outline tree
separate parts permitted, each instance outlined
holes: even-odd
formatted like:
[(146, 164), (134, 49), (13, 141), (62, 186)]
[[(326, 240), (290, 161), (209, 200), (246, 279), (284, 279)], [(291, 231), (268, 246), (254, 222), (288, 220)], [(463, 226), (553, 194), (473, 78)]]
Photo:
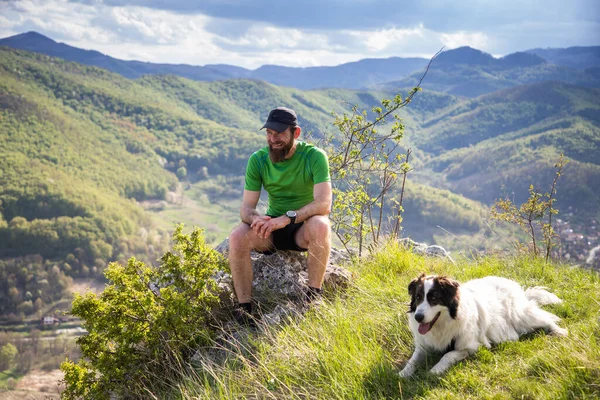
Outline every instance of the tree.
[[(319, 144), (328, 152), (334, 199), (331, 215), (332, 229), (347, 251), (351, 245), (357, 244), (359, 256), (367, 243), (378, 244), (383, 228), (383, 218), (388, 202), (396, 205), (396, 215), (392, 217), (395, 222), (390, 230), (392, 234), (398, 235), (402, 209), (402, 198), (405, 185), (406, 175), (410, 170), (408, 159), (411, 152), (409, 148), (404, 155), (400, 150), (400, 142), (403, 137), (404, 126), (396, 112), (410, 103), (415, 94), (421, 90), (420, 86), (438, 52), (431, 60), (417, 87), (413, 88), (405, 98), (399, 93), (392, 100), (383, 99), (380, 106), (371, 109), (372, 120), (366, 110), (359, 111), (357, 104), (351, 108), (351, 112), (340, 115), (333, 113), (335, 119), (334, 123), (341, 135), (326, 134)], [(400, 176), (404, 177), (399, 199), (389, 198), (390, 193)], [(394, 121), (388, 132), (379, 130), (390, 118)]]
[(18, 355), (18, 350), (12, 343), (8, 343), (0, 348), (0, 371), (12, 368), (16, 359)]
[(205, 243), (201, 230), (195, 228), (190, 235), (183, 234), (181, 224), (173, 234), (173, 250), (165, 253), (157, 268), (131, 258), (125, 266), (113, 262), (105, 269), (105, 275), (109, 283), (102, 294), (98, 296), (92, 293), (76, 295), (71, 313), (84, 321), (82, 325), (89, 333), (76, 340), (84, 357), (77, 363), (67, 360), (60, 366), (65, 375), (66, 387), (62, 395), (65, 399), (86, 398), (107, 399), (114, 395), (120, 398), (145, 398), (148, 390), (167, 385), (178, 369), (187, 362), (199, 345), (208, 344), (212, 334), (212, 311), (218, 304), (218, 289), (213, 276), (226, 265), (221, 255)]
[[(554, 246), (553, 239), (556, 235), (552, 223), (552, 216), (557, 214), (558, 210), (554, 206), (558, 178), (562, 175), (564, 166), (570, 161), (565, 159), (563, 154), (560, 154), (558, 162), (555, 165), (556, 172), (549, 192), (543, 194), (531, 184), (529, 188), (530, 195), (527, 201), (518, 207), (508, 198), (496, 200), (491, 211), (491, 218), (515, 224), (527, 233), (531, 240), (533, 254), (537, 257), (540, 253), (541, 249), (539, 248), (537, 232), (541, 229), (545, 252), (545, 260), (548, 261), (550, 256), (551, 250)], [(547, 218), (547, 223), (544, 222), (544, 218)]]

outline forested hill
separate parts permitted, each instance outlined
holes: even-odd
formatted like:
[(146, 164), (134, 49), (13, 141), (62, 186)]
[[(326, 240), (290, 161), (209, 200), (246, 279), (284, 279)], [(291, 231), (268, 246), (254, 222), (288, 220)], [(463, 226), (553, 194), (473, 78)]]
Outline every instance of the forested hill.
[(526, 200), (530, 183), (549, 191), (555, 171), (553, 167), (562, 152), (570, 161), (560, 182), (557, 194), (559, 209), (572, 211), (582, 219), (595, 220), (600, 216), (600, 147), (600, 89), (591, 89), (560, 82), (542, 82), (500, 91), (471, 100), (458, 102), (426, 118), (421, 125), (421, 129), (414, 139), (414, 145), (432, 157), (427, 164), (434, 174), (439, 174), (445, 178), (444, 185), (454, 191), (487, 204), (502, 196), (521, 202)]
[[(156, 214), (143, 210), (141, 203), (168, 200), (172, 192), (183, 192), (198, 205), (195, 209), (182, 209), (177, 220), (190, 223), (191, 217), (215, 205), (231, 204), (218, 219), (235, 223), (246, 160), (254, 150), (265, 144), (259, 129), (271, 108), (282, 104), (297, 110), (302, 127), (318, 136), (325, 130), (333, 131), (331, 111), (342, 113), (355, 104), (368, 111), (384, 98), (393, 98), (395, 92), (330, 89), (305, 91), (280, 87), (257, 80), (194, 81), (175, 76), (147, 76), (134, 80), (100, 69), (22, 50), (0, 47), (0, 259), (0, 273), (9, 278), (8, 269), (21, 272), (24, 265), (42, 265), (49, 274), (55, 265), (64, 276), (100, 276), (107, 262), (137, 255), (154, 261), (168, 244), (168, 232), (156, 223)], [(582, 216), (598, 218), (600, 194), (598, 89), (556, 82), (542, 82), (470, 99), (424, 90), (402, 112), (407, 133), (404, 145), (413, 147), (412, 167), (404, 203), (404, 233), (414, 238), (430, 242), (440, 240), (445, 228), (456, 236), (476, 234), (486, 227), (484, 219), (493, 199), (509, 193), (526, 194), (529, 183), (548, 183), (560, 151), (572, 159), (561, 186), (570, 189), (559, 193), (561, 207), (576, 207)], [(27, 284), (35, 282), (36, 273), (31, 272), (18, 279), (2, 279), (1, 293), (13, 293), (0, 301), (3, 310), (13, 309), (24, 300)], [(35, 253), (43, 259), (34, 263), (17, 258)], [(223, 226), (216, 237), (210, 226), (205, 226), (217, 241), (231, 226)]]

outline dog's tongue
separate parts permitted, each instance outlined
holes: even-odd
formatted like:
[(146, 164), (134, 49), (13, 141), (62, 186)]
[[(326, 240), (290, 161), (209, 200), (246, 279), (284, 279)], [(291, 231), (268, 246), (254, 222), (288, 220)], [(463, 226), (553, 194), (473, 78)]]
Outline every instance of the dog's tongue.
[(431, 323), (420, 323), (418, 329), (419, 333), (424, 335), (425, 334), (429, 331), (431, 327)]

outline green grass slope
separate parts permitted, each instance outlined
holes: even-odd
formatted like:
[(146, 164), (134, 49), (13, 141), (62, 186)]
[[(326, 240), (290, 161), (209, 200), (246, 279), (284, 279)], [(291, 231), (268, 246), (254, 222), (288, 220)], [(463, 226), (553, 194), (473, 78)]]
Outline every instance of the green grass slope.
[[(297, 319), (249, 336), (234, 335), (222, 359), (192, 365), (194, 372), (184, 374), (179, 386), (169, 398), (200, 399), (274, 398), (283, 399), (517, 399), (594, 399), (600, 397), (600, 328), (598, 318), (600, 311), (600, 278), (597, 272), (551, 264), (531, 258), (481, 258), (474, 261), (459, 260), (454, 264), (436, 259), (417, 256), (390, 243), (369, 257), (349, 266), (356, 279), (346, 294), (333, 297), (309, 311), (305, 318)], [(445, 274), (464, 282), (471, 279), (493, 275), (514, 279), (524, 286), (544, 285), (564, 300), (563, 304), (545, 307), (563, 320), (559, 324), (569, 330), (569, 336), (562, 338), (549, 336), (542, 332), (536, 332), (523, 337), (518, 341), (495, 345), (490, 349), (482, 348), (473, 356), (453, 366), (444, 376), (436, 377), (427, 372), (439, 359), (442, 354), (431, 354), (413, 378), (401, 379), (397, 373), (413, 352), (413, 341), (407, 324), (408, 282), (422, 272), (429, 274)]]

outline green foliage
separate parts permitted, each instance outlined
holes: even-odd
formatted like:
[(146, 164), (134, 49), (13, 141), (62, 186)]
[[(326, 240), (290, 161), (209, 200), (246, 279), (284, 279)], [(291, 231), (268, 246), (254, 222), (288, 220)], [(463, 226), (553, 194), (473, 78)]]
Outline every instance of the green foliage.
[[(415, 87), (405, 99), (399, 93), (393, 100), (383, 99), (380, 107), (375, 107), (371, 110), (374, 115), (373, 121), (369, 120), (367, 111), (358, 112), (358, 106), (353, 106), (351, 116), (345, 113), (341, 115), (333, 113), (335, 119), (334, 124), (342, 135), (326, 135), (322, 145), (329, 154), (330, 171), (333, 187), (334, 201), (331, 216), (333, 230), (346, 249), (352, 244), (357, 244), (360, 255), (366, 242), (377, 244), (381, 233), (383, 217), (388, 194), (401, 174), (405, 175), (409, 170), (406, 157), (399, 153), (398, 148), (403, 135), (404, 128), (398, 115), (393, 113), (407, 105), (420, 89)], [(382, 133), (377, 130), (391, 114), (395, 121), (388, 132)], [(398, 225), (400, 220), (400, 208), (396, 216)]]
[(125, 266), (112, 262), (104, 272), (109, 284), (100, 296), (89, 293), (84, 296), (76, 295), (71, 313), (83, 320), (83, 326), (89, 333), (77, 340), (84, 358), (77, 363), (67, 360), (60, 366), (65, 374), (66, 388), (62, 395), (64, 399), (85, 398), (110, 398), (112, 394), (124, 398), (143, 398), (149, 388), (157, 390), (156, 384), (166, 384), (175, 370), (188, 360), (197, 346), (208, 343), (212, 333), (210, 326), (212, 310), (218, 303), (216, 282), (212, 278), (216, 272), (224, 268), (224, 261), (221, 255), (205, 244), (201, 229), (196, 229), (189, 235), (183, 234), (181, 224), (173, 234), (173, 251), (166, 252), (156, 268), (132, 258)]
[[(552, 225), (552, 216), (558, 214), (558, 210), (553, 207), (555, 201), (556, 187), (557, 181), (563, 173), (563, 168), (570, 161), (564, 159), (561, 153), (559, 160), (555, 166), (556, 172), (554, 180), (552, 184), (550, 192), (543, 194), (539, 192), (535, 189), (533, 184), (530, 185), (529, 190), (530, 195), (527, 201), (518, 208), (509, 198), (497, 200), (492, 208), (491, 217), (494, 219), (518, 225), (522, 229), (528, 234), (531, 240), (533, 255), (538, 256), (540, 252), (536, 237), (536, 226), (541, 230), (546, 251), (545, 256), (546, 262), (549, 259), (553, 245), (552, 240), (557, 236)], [(547, 218), (547, 222), (544, 222), (544, 218)]]
[(0, 261), (0, 315), (6, 315), (27, 316), (38, 311), (45, 305), (51, 304), (68, 295), (68, 289), (72, 281), (57, 264), (38, 256), (19, 257)]
[(182, 166), (178, 168), (176, 173), (178, 178), (180, 179), (184, 179), (187, 175), (187, 169), (183, 166)]
[(17, 357), (19, 353), (17, 348), (13, 344), (7, 343), (0, 348), (0, 371), (12, 368)]

